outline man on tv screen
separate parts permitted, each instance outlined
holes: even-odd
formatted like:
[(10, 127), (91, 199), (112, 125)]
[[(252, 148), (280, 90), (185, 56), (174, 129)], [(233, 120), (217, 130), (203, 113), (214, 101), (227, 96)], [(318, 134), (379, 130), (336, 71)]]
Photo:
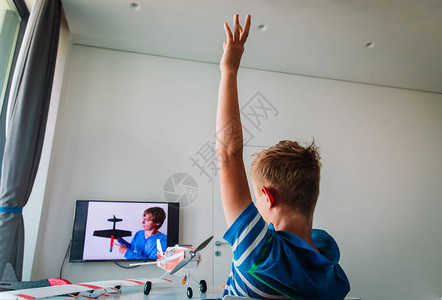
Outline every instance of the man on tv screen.
[(124, 257), (130, 260), (141, 259), (158, 259), (157, 250), (157, 241), (159, 238), (162, 249), (166, 249), (167, 245), (167, 236), (159, 231), (166, 217), (165, 211), (159, 207), (152, 207), (145, 210), (143, 214), (142, 224), (143, 228), (136, 233), (131, 243), (127, 242), (124, 238), (117, 239), (120, 244), (119, 251)]

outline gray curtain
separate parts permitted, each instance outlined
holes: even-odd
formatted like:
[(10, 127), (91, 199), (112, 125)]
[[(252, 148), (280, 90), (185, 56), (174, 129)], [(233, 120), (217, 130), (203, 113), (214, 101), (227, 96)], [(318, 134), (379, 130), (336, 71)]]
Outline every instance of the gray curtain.
[(6, 140), (1, 171), (0, 190), (0, 277), (3, 272), (6, 263), (11, 263), (16, 271), (18, 279), (21, 280), (22, 275), (24, 244), (24, 229), (21, 211), (26, 204), (31, 192), (39, 164), (45, 131), (57, 53), (60, 26), (61, 10), (60, 0), (36, 0), (33, 7), (20, 51), (13, 77), (9, 98), (6, 128)]

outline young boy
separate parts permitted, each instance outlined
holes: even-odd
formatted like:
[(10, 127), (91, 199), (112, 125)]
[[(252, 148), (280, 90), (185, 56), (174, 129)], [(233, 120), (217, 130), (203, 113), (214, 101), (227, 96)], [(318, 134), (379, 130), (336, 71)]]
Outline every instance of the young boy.
[(122, 238), (118, 239), (119, 244), (120, 242), (119, 252), (124, 255), (127, 259), (158, 259), (157, 250), (157, 241), (159, 238), (162, 249), (166, 249), (167, 245), (167, 236), (159, 231), (166, 217), (166, 215), (163, 209), (159, 207), (152, 207), (144, 210), (142, 222), (143, 229), (138, 231), (133, 238), (131, 244)]
[(253, 202), (248, 186), (243, 160), (243, 140), (237, 91), (237, 74), (251, 22), (250, 14), (246, 18), (244, 29), (240, 26), (237, 15), (235, 15), (233, 33), (225, 22), (227, 41), (223, 44), (224, 53), (220, 63), (221, 75), (217, 115), (217, 151), (219, 163), (221, 195), (225, 217), (229, 228), (224, 237), (230, 243), (233, 253), (232, 271), (228, 279), (224, 294), (269, 299), (343, 299), (349, 290), (349, 282), (339, 263), (339, 249), (334, 239), (323, 230), (312, 230), (313, 214), (319, 192), (320, 168), (319, 155), (314, 144), (304, 147), (293, 141), (282, 141), (276, 145), (257, 154), (251, 169), (251, 178), (256, 199), (256, 207)]

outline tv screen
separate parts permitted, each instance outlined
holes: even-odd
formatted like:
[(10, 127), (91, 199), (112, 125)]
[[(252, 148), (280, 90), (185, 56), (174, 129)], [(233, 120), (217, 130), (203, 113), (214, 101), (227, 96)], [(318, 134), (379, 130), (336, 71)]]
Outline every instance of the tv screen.
[(179, 203), (161, 202), (110, 201), (96, 200), (77, 200), (76, 205), (72, 237), (72, 244), (69, 262), (94, 261), (153, 260), (157, 258), (157, 244), (161, 245), (164, 251), (168, 246), (178, 245), (179, 219)]

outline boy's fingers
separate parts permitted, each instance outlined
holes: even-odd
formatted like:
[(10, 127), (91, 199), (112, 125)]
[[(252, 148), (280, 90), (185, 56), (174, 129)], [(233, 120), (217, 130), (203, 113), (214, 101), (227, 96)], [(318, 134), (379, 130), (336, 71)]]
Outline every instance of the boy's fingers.
[(246, 31), (248, 35), (250, 29), (251, 23), (251, 15), (247, 15), (245, 20), (244, 31), (245, 33)]
[(227, 23), (224, 23), (224, 26), (227, 38), (227, 41), (232, 41), (233, 38), (232, 33), (230, 29), (230, 28)]
[(240, 36), (239, 21), (239, 17), (237, 13), (234, 17), (234, 25), (233, 40), (235, 41), (239, 40)]
[(243, 29), (239, 23), (239, 15), (235, 14), (233, 18), (234, 25), (233, 29), (233, 33), (227, 23), (224, 23), (224, 27), (226, 32), (227, 40), (228, 42), (232, 42), (240, 41), (244, 43), (246, 40), (248, 36), (251, 24), (251, 16), (247, 15), (245, 20), (244, 29)]
[(241, 40), (245, 41), (247, 39), (251, 25), (251, 15), (247, 15), (246, 18), (244, 27), (244, 31), (243, 31), (241, 36)]

